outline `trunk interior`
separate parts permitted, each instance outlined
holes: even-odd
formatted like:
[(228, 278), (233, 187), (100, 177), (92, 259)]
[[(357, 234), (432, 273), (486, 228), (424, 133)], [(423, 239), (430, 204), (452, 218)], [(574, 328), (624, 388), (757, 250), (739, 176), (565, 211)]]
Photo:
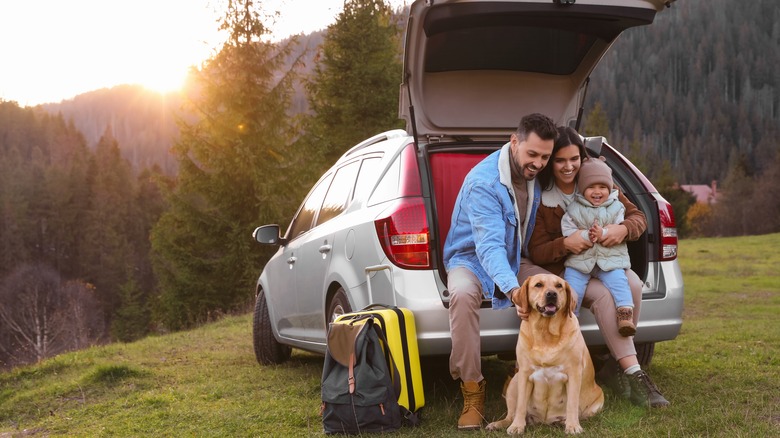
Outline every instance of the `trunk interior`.
[[(433, 234), (435, 257), (441, 277), (446, 285), (446, 274), (443, 264), (443, 245), (450, 227), (451, 216), (458, 193), (467, 173), (479, 162), (502, 145), (497, 143), (469, 144), (452, 144), (430, 147), (426, 150), (430, 172), (429, 181), (432, 192), (432, 200), (435, 210), (431, 225), (435, 225)], [(653, 211), (655, 204), (652, 197), (636, 178), (619, 166), (612, 166), (615, 181), (627, 197), (646, 214), (649, 229), (637, 241), (628, 243), (628, 248), (634, 272), (642, 279), (647, 277), (648, 263), (654, 251), (650, 246), (651, 231), (653, 227)], [(610, 162), (614, 163), (617, 158), (611, 147), (599, 152)]]

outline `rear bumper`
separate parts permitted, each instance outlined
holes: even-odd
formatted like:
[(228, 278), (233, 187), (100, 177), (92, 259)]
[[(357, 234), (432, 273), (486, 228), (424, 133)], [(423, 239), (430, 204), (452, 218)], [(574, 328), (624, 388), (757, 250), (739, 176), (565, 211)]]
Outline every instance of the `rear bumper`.
[[(652, 343), (674, 339), (679, 333), (682, 325), (683, 291), (682, 276), (677, 262), (664, 262), (652, 265), (651, 277), (657, 279), (646, 283), (642, 305), (635, 343)], [(449, 327), (449, 314), (441, 300), (436, 282), (430, 271), (417, 271), (408, 278), (409, 271), (405, 271), (402, 277), (412, 280), (405, 285), (397, 284), (397, 305), (411, 309), (415, 316), (420, 354), (424, 356), (449, 355), (451, 350), (451, 339)], [(489, 308), (480, 310), (481, 347), (483, 355), (488, 355), (506, 352), (514, 352), (516, 344), (520, 321), (514, 308), (495, 310)], [(593, 316), (586, 308), (580, 315), (580, 326), (586, 342), (589, 346), (604, 346), (605, 343)]]

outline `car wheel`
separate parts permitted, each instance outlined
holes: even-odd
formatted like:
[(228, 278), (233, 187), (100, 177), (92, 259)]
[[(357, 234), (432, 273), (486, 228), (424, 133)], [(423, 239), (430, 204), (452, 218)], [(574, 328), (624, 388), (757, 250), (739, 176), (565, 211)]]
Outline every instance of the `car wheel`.
[(650, 364), (652, 360), (654, 353), (654, 349), (655, 343), (644, 343), (635, 345), (637, 353), (637, 358), (639, 363), (641, 367), (646, 369)]
[(256, 299), (253, 321), (253, 343), (256, 359), (261, 365), (280, 364), (288, 360), (291, 355), (291, 347), (278, 342), (274, 336), (271, 324), (270, 317), (264, 291), (261, 288)]
[(334, 321), (338, 317), (344, 314), (352, 312), (352, 309), (346, 294), (345, 290), (340, 286), (331, 299), (327, 314), (328, 318), (327, 320), (329, 323)]

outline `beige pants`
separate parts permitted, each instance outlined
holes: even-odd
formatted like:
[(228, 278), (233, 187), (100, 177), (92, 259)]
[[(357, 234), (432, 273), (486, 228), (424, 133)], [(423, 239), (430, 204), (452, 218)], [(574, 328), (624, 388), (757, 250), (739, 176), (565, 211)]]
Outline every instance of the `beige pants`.
[[(450, 359), (450, 371), (453, 378), (465, 381), (483, 381), (480, 361), (481, 355), (479, 321), (479, 312), (483, 296), (479, 281), (473, 273), (466, 268), (457, 268), (448, 273), (448, 288), (450, 295), (449, 316), (452, 341), (452, 349)], [(636, 354), (633, 338), (619, 335), (614, 301), (610, 293), (598, 279), (591, 279), (586, 289), (582, 306), (589, 309), (593, 314), (612, 356), (617, 360)], [(626, 270), (634, 302), (634, 323), (638, 321), (641, 302), (642, 282), (632, 270)], [(529, 259), (522, 259), (518, 280), (521, 285), (530, 276), (540, 273), (548, 273), (544, 269), (531, 263)]]

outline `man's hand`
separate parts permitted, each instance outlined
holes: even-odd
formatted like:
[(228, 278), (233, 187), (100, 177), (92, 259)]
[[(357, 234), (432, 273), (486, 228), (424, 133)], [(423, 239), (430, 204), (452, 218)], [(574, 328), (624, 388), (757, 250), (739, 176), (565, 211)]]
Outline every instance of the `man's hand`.
[(530, 310), (521, 308), (520, 306), (516, 306), (516, 308), (517, 314), (520, 319), (527, 322), (530, 315)]
[(589, 248), (593, 246), (593, 242), (583, 239), (580, 230), (570, 235), (564, 239), (564, 245), (567, 251), (572, 254), (579, 254)]
[(604, 227), (607, 231), (600, 239), (598, 243), (606, 247), (611, 247), (623, 243), (628, 235), (628, 229), (625, 225), (617, 224), (611, 224)]
[(521, 287), (515, 287), (505, 294), (509, 300), (513, 302), (515, 306), (518, 316), (523, 320), (527, 320), (530, 312), (526, 309), (521, 308), (517, 303), (516, 298), (516, 294), (521, 293)]

